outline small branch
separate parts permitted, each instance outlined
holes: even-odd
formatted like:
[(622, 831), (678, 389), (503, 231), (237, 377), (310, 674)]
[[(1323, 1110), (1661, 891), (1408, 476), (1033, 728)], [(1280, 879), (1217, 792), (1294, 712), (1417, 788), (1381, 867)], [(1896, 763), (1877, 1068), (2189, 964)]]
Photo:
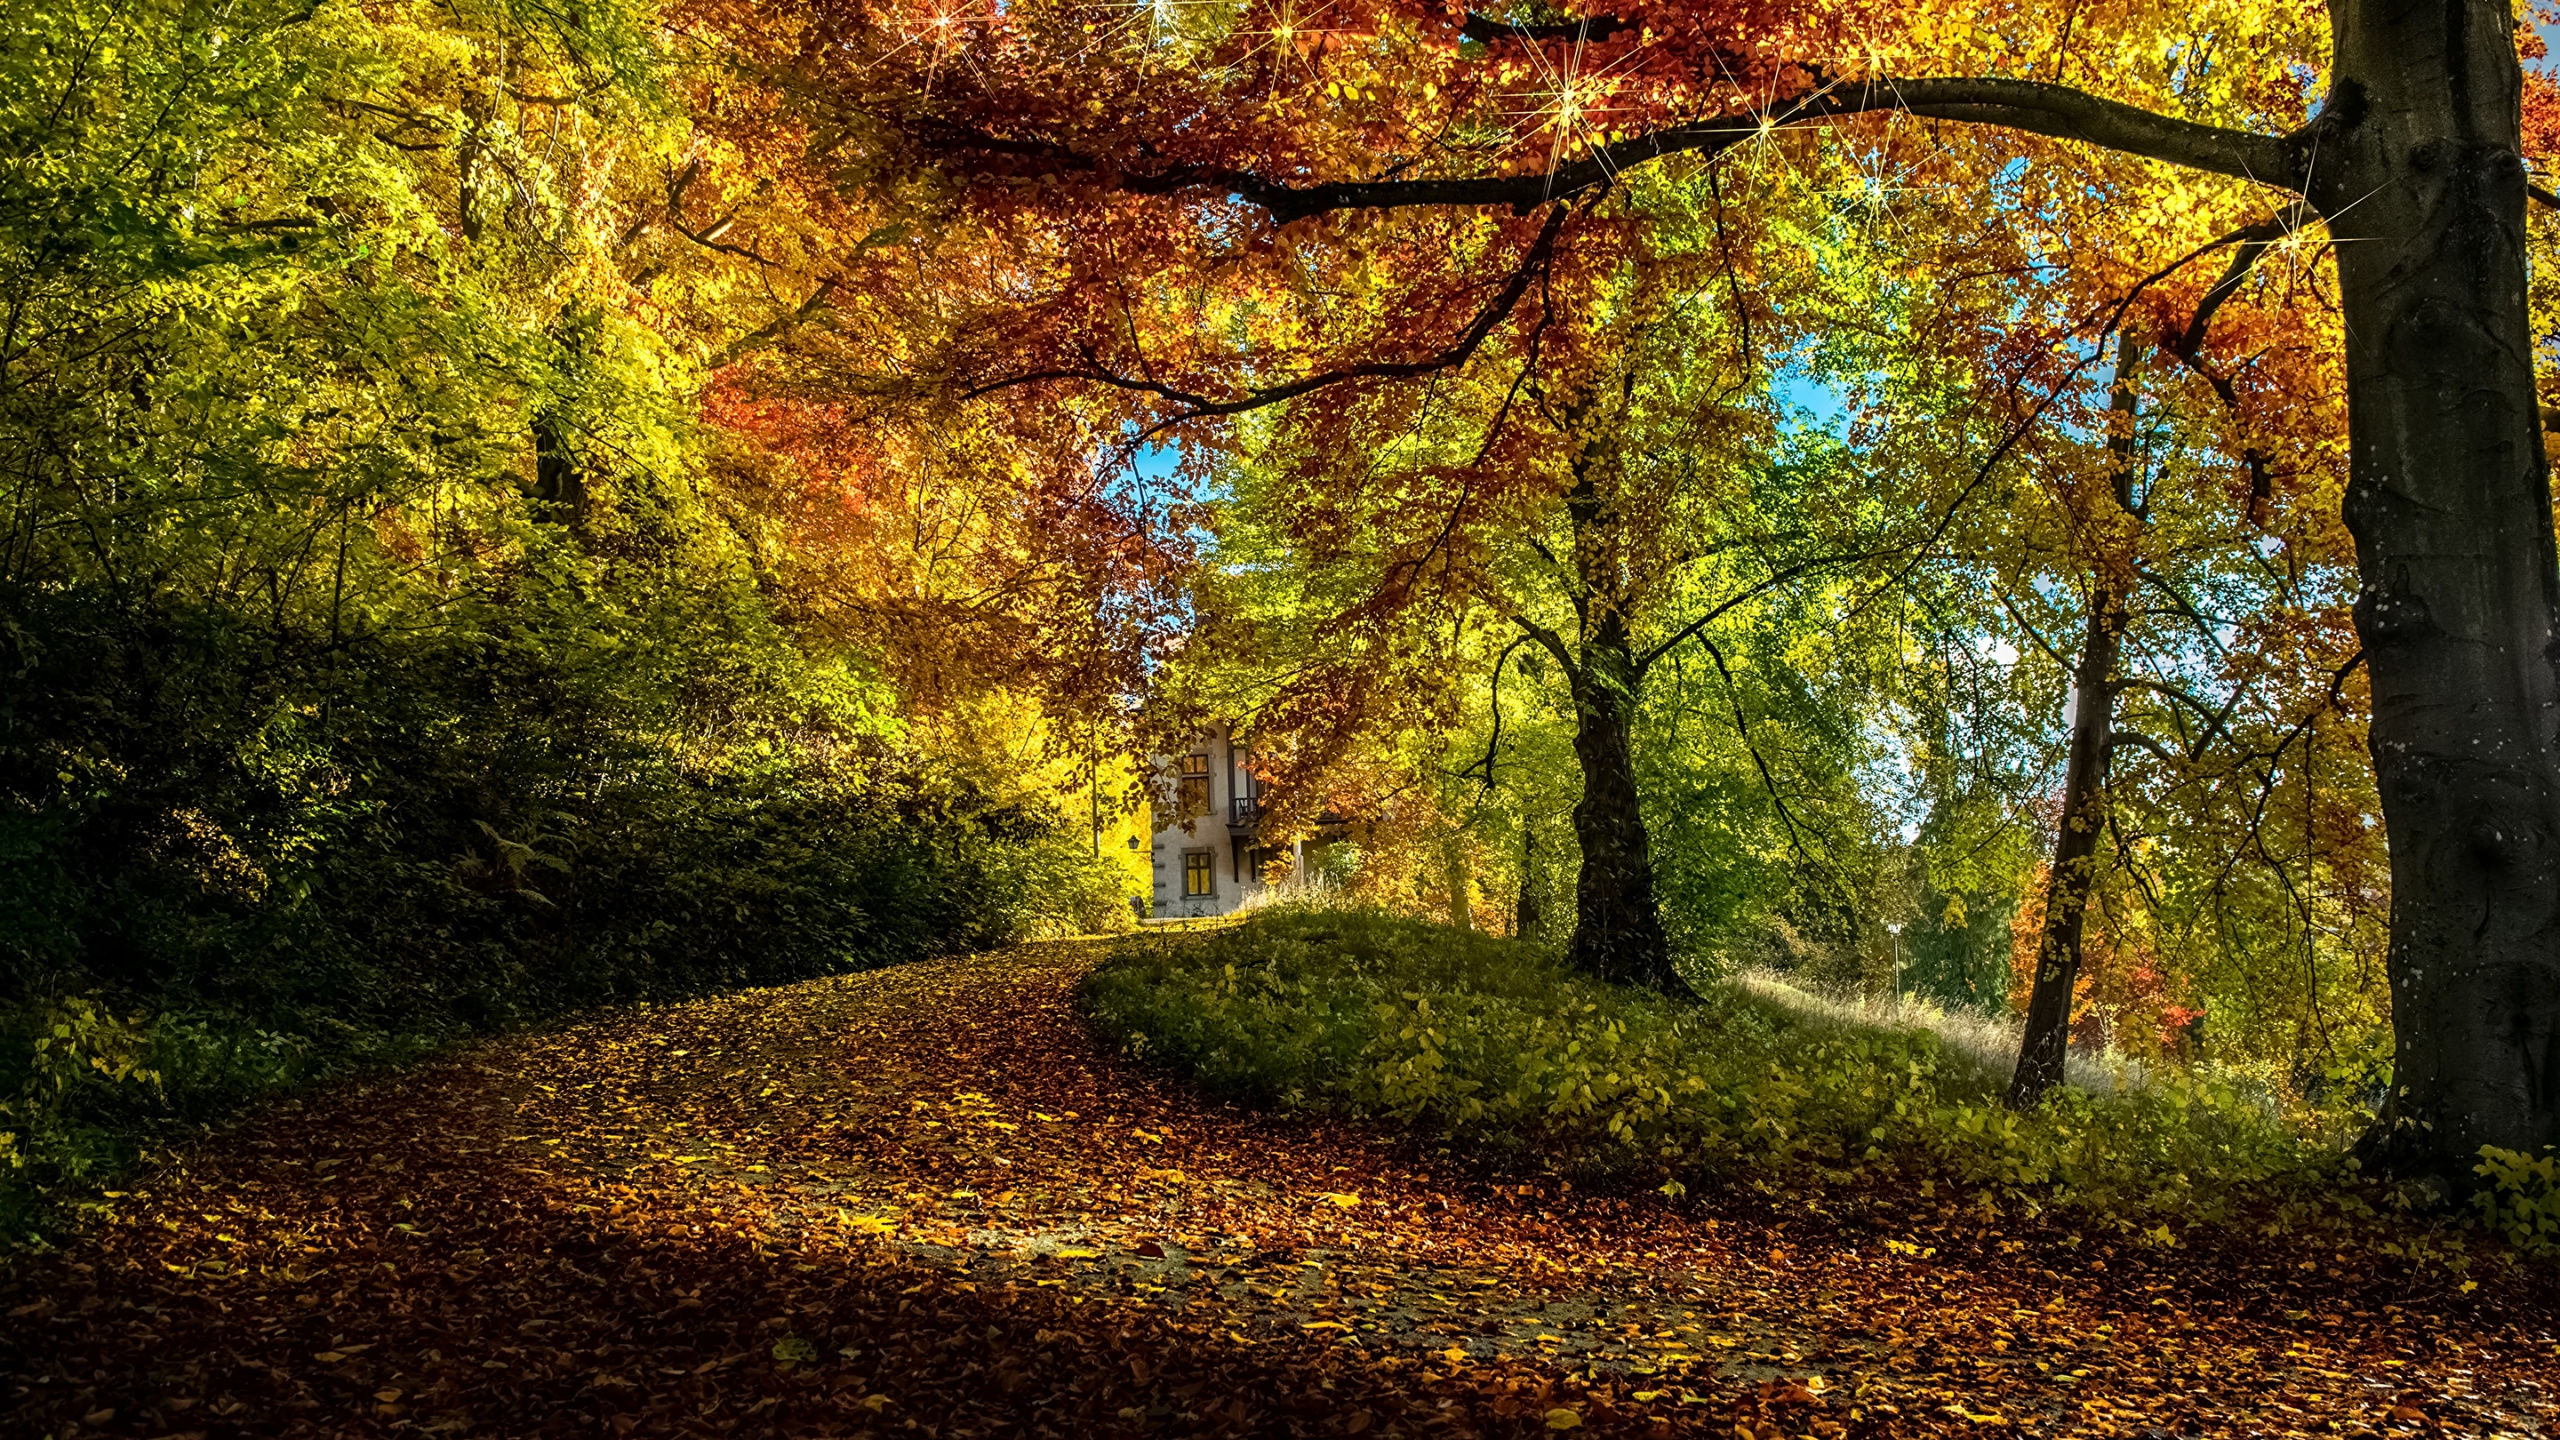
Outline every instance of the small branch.
[(1502, 712), (1500, 702), (1500, 685), (1504, 670), (1516, 650), (1522, 645), (1532, 643), (1532, 637), (1525, 634), (1513, 639), (1498, 656), (1491, 680), (1489, 706), (1492, 716), (1491, 732), (1486, 751), (1481, 761), (1458, 772), (1461, 779), (1481, 770), (1483, 777), (1482, 793), (1489, 793), (1495, 786), (1495, 765), (1502, 736)]
[(963, 403), (1008, 389), (1059, 379), (1081, 380), (1159, 397), (1183, 407), (1182, 412), (1147, 427), (1130, 443), (1140, 444), (1165, 430), (1188, 420), (1239, 414), (1280, 403), (1337, 383), (1365, 379), (1407, 379), (1466, 364), (1498, 325), (1509, 316), (1550, 257), (1568, 213), (1567, 206), (1557, 204), (1518, 267), (1500, 291), (1451, 346), (1431, 356), (1408, 362), (1379, 362), (1339, 368), (1278, 385), (1254, 389), (1232, 399), (1219, 400), (1161, 382), (1116, 374), (1097, 364), (1035, 372), (973, 386), (958, 398)]
[(2108, 736), (2108, 745), (2111, 750), (2119, 744), (2131, 744), (2150, 752), (2165, 764), (2177, 764), (2177, 757), (2158, 742), (2139, 732), (2127, 730), (2116, 730)]
[(2037, 648), (2067, 674), (2076, 674), (2077, 666), (2062, 656), (2059, 652), (2016, 607), (2005, 590), (1995, 590), (1995, 599), (2012, 620)]
[(1773, 773), (1760, 752), (1747, 720), (1739, 692), (1724, 655), (1712, 641), (1701, 635), (1698, 641), (1710, 656), (1723, 681), (1739, 734), (1753, 762), (1764, 787), (1787, 830), (1791, 848), (1807, 862), (1827, 870), (1822, 861), (1808, 850), (1803, 842), (1796, 819), (1776, 785)]
[(1641, 676), (1664, 654), (1734, 608), (1785, 583), (1815, 570), (1872, 558), (1874, 551), (1821, 557), (1784, 568), (1718, 604), (1636, 658), (1635, 669)]
[(812, 318), (829, 303), (838, 282), (833, 276), (821, 280), (813, 291), (800, 305), (733, 341), (712, 357), (708, 368), (715, 370), (724, 368), (754, 351), (782, 339)]
[(2281, 210), (2266, 220), (2233, 232), (2216, 243), (2216, 247), (2236, 242), (2240, 245), (2222, 277), (2206, 292), (2182, 334), (2166, 342), (2167, 347), (2192, 363), (2219, 308), (2240, 286), (2266, 251), (2299, 228), (2306, 218), (2303, 207), (2295, 206)]

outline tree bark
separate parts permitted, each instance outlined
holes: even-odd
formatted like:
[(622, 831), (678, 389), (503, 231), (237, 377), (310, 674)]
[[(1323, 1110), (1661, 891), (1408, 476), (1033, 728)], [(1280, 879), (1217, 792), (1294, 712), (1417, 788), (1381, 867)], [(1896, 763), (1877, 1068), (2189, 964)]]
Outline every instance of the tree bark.
[(2333, 93), (2307, 193), (2332, 227), (2345, 317), (2352, 464), (2344, 517), (2357, 545), (2362, 590), (2354, 612), (2372, 691), (2371, 751), (2390, 845), (2394, 912), (2388, 965), (2397, 1045), (2394, 1084), (2366, 1153), (2399, 1173), (2462, 1192), (2484, 1144), (2530, 1152), (2560, 1143), (2560, 558), (2555, 557), (2550, 489), (2538, 431), (2524, 253), (2526, 174), (2520, 153), (2520, 78), (2509, 8), (2483, 0), (2416, 6), (2337, 0)]
[(1614, 458), (1602, 444), (1591, 444), (1579, 455), (1565, 506), (1571, 529), (1580, 654), (1566, 659), (1576, 719), (1575, 747), (1583, 785), (1572, 815), (1582, 857), (1576, 880), (1576, 923), (1565, 948), (1568, 963), (1602, 980), (1672, 991), (1682, 989), (1659, 918), (1650, 854), (1634, 769), (1633, 728), (1640, 705), (1645, 662), (1637, 653), (1624, 600), (1627, 588), (1620, 521), (1599, 480)]
[(1522, 819), (1522, 859), (1521, 878), (1517, 897), (1513, 933), (1519, 939), (1539, 939), (1543, 929), (1542, 911), (1539, 902), (1540, 879), (1537, 870), (1535, 835), (1533, 823), (1524, 808)]
[(2071, 722), (2062, 821), (2048, 873), (2043, 926), (2019, 1059), (2007, 1099), (2012, 1108), (2029, 1108), (2064, 1078), (2070, 1023), (2081, 959), (2085, 909), (2094, 883), (2096, 844), (2109, 816), (2106, 789), (2115, 694), (2113, 678), (2123, 618), (2123, 596), (2103, 584), (2092, 594), (2080, 659), (2074, 674), (2075, 707)]
[[(2006, 1100), (2013, 1108), (2032, 1108), (2050, 1087), (2064, 1080), (2071, 1018), (2081, 960), (2085, 910), (2095, 882), (2097, 841), (2109, 818), (2107, 794), (2125, 594), (2115, 572), (2128, 568), (2116, 556), (2093, 556), (2091, 593), (2082, 646), (2073, 679), (2075, 700), (2070, 722), (2062, 819), (2049, 869), (2043, 924), (2019, 1059)], [(2135, 372), (2142, 359), (2142, 349), (2128, 336), (2120, 338), (2110, 393), (2110, 485), (2106, 502), (2131, 515), (2136, 458), (2133, 428), (2137, 399)]]
[(1640, 698), (1640, 681), (1623, 617), (1613, 610), (1604, 613), (1585, 643), (1572, 689), (1577, 721), (1575, 747), (1583, 778), (1582, 793), (1572, 813), (1582, 858), (1576, 884), (1576, 924), (1566, 952), (1569, 962), (1588, 973), (1613, 982), (1676, 990), (1681, 984), (1672, 965), (1654, 893), (1648, 834), (1641, 815), (1633, 761), (1632, 724)]

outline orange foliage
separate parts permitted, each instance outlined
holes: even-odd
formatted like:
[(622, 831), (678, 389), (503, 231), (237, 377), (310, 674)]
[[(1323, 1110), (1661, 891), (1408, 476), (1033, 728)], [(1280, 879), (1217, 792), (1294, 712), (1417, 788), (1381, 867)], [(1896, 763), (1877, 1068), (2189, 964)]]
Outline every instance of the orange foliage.
[[(2111, 894), (2103, 880), (2083, 921), (2081, 967), (2075, 984), (2070, 1034), (2072, 1048), (2090, 1054), (2109, 1047), (2140, 1058), (2187, 1051), (2204, 1010), (2181, 1002), (2189, 987), (2172, 962), (2161, 955), (2141, 911)], [(2010, 1007), (2023, 1014), (2032, 988), (2043, 931), (2050, 866), (2040, 863), (2032, 874), (2011, 923)]]

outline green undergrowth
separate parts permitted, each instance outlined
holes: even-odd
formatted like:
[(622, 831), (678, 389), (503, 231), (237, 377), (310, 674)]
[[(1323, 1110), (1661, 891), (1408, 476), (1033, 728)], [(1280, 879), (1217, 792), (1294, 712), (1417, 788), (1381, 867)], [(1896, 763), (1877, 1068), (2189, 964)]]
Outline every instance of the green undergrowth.
[(2349, 1119), (2287, 1107), (2235, 1079), (2204, 1071), (2163, 1073), (2150, 1085), (2103, 1095), (2062, 1088), (2030, 1114), (2000, 1104), (2001, 1076), (1924, 1030), (1852, 1025), (1776, 1005), (1733, 986), (1711, 984), (1693, 1001), (1593, 983), (1535, 947), (1369, 912), (1268, 911), (1231, 930), (1124, 944), (1086, 983), (1086, 1007), (1102, 1029), (1139, 1057), (1238, 1099), (1395, 1122), (1473, 1149), (1665, 1185), (1768, 1176), (1891, 1177), (1918, 1187), (1948, 1184), (2037, 1207), (2067, 1204), (2148, 1228), (2319, 1202), (2350, 1187)]
[(123, 1014), (87, 996), (19, 1005), (0, 1019), (0, 1250), (41, 1243), (89, 1212), (103, 1207), (153, 1149), (194, 1136), (260, 1099), (323, 1077), (410, 1062), (437, 1048), (433, 1034), (382, 1034), (344, 1026), (326, 1037), (258, 1027), (223, 1012), (169, 1010)]
[[(676, 999), (1002, 945), (1025, 935), (1091, 929), (1088, 867), (1031, 818), (1012, 811), (890, 804), (717, 794), (621, 797), (618, 811), (590, 805), (583, 830), (520, 842), (483, 824), (455, 838), (422, 825), (405, 834), (333, 835), (248, 898), (202, 895), (141, 866), (74, 868), (69, 844), (30, 853), (64, 877), (43, 925), (0, 933), (0, 1248), (45, 1242), (75, 1225), (155, 1151), (198, 1137), (248, 1104), (303, 1085), (407, 1063), (465, 1036), (502, 1032), (599, 1005)], [(0, 888), (32, 869), (0, 858)], [(1100, 918), (1127, 915), (1113, 894)]]

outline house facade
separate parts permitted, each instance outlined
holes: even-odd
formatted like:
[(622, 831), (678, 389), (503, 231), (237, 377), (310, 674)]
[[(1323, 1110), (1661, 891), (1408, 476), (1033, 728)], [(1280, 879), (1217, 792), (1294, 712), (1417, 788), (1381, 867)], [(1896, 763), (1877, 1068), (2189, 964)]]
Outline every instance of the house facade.
[[(1153, 814), (1151, 919), (1208, 917), (1230, 913), (1277, 888), (1262, 878), (1283, 853), (1260, 838), (1261, 789), (1250, 768), (1250, 749), (1237, 741), (1232, 725), (1221, 724), (1200, 732), (1181, 753), (1157, 756), (1153, 762), (1173, 802)], [(1291, 876), (1303, 873), (1302, 856), (1291, 850)]]

